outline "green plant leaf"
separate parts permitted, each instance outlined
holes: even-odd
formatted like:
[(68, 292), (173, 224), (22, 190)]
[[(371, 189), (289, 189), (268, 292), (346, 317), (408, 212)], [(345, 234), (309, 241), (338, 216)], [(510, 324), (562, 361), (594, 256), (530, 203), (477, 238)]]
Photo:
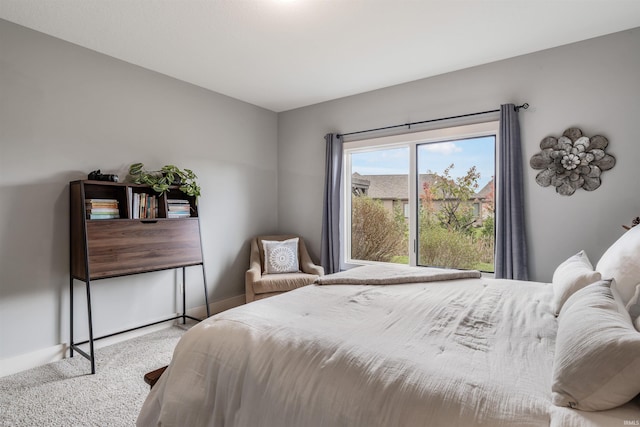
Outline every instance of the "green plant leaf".
[(179, 189), (186, 194), (198, 198), (200, 195), (200, 186), (196, 183), (197, 176), (192, 170), (188, 169), (181, 170), (176, 165), (165, 165), (158, 171), (146, 171), (142, 163), (133, 163), (129, 168), (129, 174), (134, 183), (149, 185), (155, 191), (162, 194), (170, 189), (168, 188), (176, 182), (179, 182)]

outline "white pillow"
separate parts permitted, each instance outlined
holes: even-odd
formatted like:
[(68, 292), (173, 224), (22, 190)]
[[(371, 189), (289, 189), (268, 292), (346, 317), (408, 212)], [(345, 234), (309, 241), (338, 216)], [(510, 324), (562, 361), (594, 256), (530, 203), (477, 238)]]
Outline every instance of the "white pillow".
[(626, 306), (626, 309), (634, 322), (637, 329), (640, 331), (640, 283), (636, 285), (636, 289), (634, 294)]
[(596, 270), (600, 272), (604, 279), (614, 278), (616, 282), (616, 286), (625, 304), (627, 304), (633, 295), (637, 285), (640, 281), (640, 225), (632, 228), (620, 237), (615, 243), (611, 245), (603, 255), (597, 264)]
[(578, 290), (601, 279), (600, 273), (595, 271), (584, 250), (572, 256), (558, 266), (554, 272), (552, 280), (554, 295), (552, 302), (554, 313), (557, 315), (568, 298)]
[(640, 333), (634, 329), (625, 310), (620, 311), (607, 281), (600, 281), (585, 287), (570, 297), (559, 319), (553, 370), (552, 393), (553, 404), (588, 411), (606, 410), (622, 405), (636, 396), (640, 391)]
[(266, 274), (284, 273), (299, 272), (298, 247), (299, 238), (294, 238), (282, 241), (275, 241), (263, 240), (262, 242), (263, 246), (265, 270)]

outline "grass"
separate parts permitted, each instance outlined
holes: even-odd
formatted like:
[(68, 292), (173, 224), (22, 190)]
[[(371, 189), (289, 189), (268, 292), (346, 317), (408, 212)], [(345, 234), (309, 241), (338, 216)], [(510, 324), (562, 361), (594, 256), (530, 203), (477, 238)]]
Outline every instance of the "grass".
[(479, 270), (483, 272), (488, 272), (493, 273), (494, 271), (494, 264), (492, 263), (476, 263), (473, 268), (477, 270)]
[(392, 257), (391, 261), (389, 262), (399, 264), (404, 264), (408, 265), (409, 263), (409, 257), (408, 255), (406, 256), (396, 256)]

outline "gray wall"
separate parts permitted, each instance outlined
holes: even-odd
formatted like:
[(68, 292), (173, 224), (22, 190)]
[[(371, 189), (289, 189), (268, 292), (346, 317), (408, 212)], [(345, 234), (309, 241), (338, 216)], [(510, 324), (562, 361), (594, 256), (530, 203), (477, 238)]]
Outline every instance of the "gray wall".
[[(199, 209), (210, 300), (220, 300), (244, 293), (244, 272), (248, 264), (248, 239), (255, 234), (277, 230), (277, 117), (276, 113), (190, 85), (13, 24), (0, 19), (0, 360), (54, 346), (68, 341), (68, 181), (86, 178), (87, 172), (97, 169), (124, 177), (129, 164), (140, 161), (152, 169), (171, 163), (197, 172), (202, 189)], [(100, 335), (162, 318), (175, 311), (175, 272), (159, 272), (94, 282), (93, 291), (95, 334)], [(189, 307), (203, 306), (201, 270), (190, 268), (187, 272)], [(85, 314), (82, 282), (77, 282), (77, 334), (83, 335)]]
[[(533, 280), (550, 281), (555, 267), (569, 256), (584, 248), (595, 266), (605, 249), (623, 233), (622, 224), (629, 224), (632, 218), (640, 214), (640, 199), (637, 188), (640, 153), (640, 28), (616, 34), (409, 83), (324, 103), (279, 114), (278, 219), (280, 228), (306, 236), (311, 253), (319, 254), (322, 212), (324, 152), (323, 135), (328, 132), (346, 132), (499, 108), (502, 103), (529, 103), (532, 107), (520, 113), (524, 151), (526, 216), (528, 224), (530, 274)], [(602, 134), (611, 140), (608, 152), (617, 158), (617, 166), (603, 174), (603, 185), (594, 192), (578, 191), (571, 197), (557, 195), (552, 188), (539, 187), (535, 182), (536, 172), (528, 166), (529, 158), (538, 151), (540, 140), (549, 135), (559, 136), (568, 127), (580, 127), (587, 136)]]

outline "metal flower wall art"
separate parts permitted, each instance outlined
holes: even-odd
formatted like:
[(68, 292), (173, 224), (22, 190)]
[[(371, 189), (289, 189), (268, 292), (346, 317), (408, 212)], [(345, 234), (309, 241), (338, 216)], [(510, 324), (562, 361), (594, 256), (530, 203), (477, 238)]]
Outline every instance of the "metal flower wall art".
[(536, 182), (543, 187), (551, 185), (555, 187), (557, 193), (568, 196), (572, 195), (577, 189), (582, 188), (587, 191), (593, 191), (601, 185), (601, 173), (612, 168), (615, 164), (615, 158), (605, 152), (608, 142), (607, 138), (597, 135), (590, 138), (583, 135), (581, 130), (577, 128), (568, 128), (560, 138), (550, 136), (543, 139), (540, 143), (541, 152), (534, 154), (530, 160), (530, 167), (541, 170), (536, 177)]

